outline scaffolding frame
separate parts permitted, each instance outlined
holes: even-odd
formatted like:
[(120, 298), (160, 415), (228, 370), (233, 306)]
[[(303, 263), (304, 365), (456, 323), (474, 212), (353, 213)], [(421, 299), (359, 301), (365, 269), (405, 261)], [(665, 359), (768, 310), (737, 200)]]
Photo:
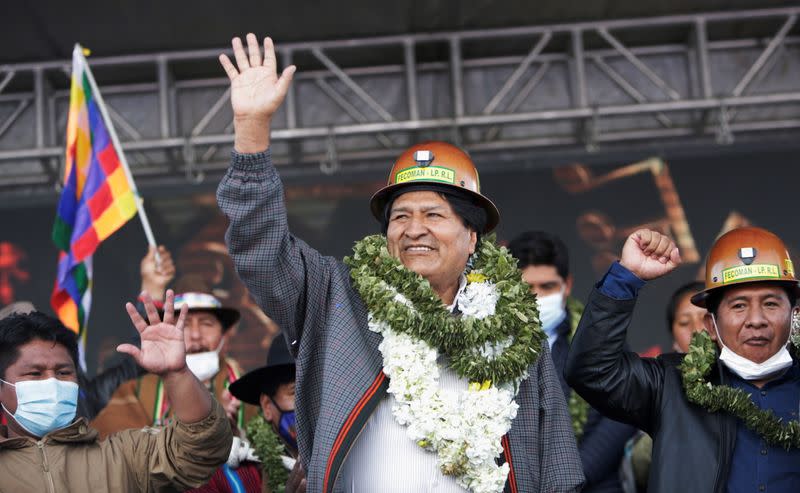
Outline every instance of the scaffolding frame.
[[(286, 66), (301, 57), (313, 61), (309, 70), (300, 69), (272, 129), (274, 161), (304, 166), (306, 176), (335, 174), (350, 163), (386, 159), (420, 136), (439, 135), (474, 152), (542, 148), (597, 148), (603, 144), (665, 139), (705, 138), (720, 145), (729, 144), (739, 135), (761, 132), (796, 132), (800, 126), (800, 46), (797, 25), (800, 7), (452, 32), (412, 34), (341, 40), (278, 44), (279, 61)], [(97, 77), (135, 175), (151, 182), (184, 177), (195, 184), (228, 166), (223, 152), (233, 141), (227, 77), (175, 78), (175, 66), (190, 63), (213, 64), (226, 48), (119, 56), (89, 59), (97, 74), (143, 67), (150, 76), (133, 83), (104, 84), (102, 75)], [(67, 111), (69, 60), (0, 66), (0, 194), (42, 191), (53, 193), (63, 166), (63, 129)], [(727, 23), (777, 26), (768, 37), (709, 40), (709, 29)], [(623, 41), (626, 35), (644, 30), (687, 34), (681, 42), (634, 45)], [(336, 63), (335, 58), (368, 51), (387, 54), (381, 64)], [(445, 54), (439, 59), (418, 61), (418, 50), (433, 46)], [(490, 55), (464, 55), (482, 43), (496, 51)], [(568, 88), (562, 100), (542, 89), (548, 80), (551, 88)], [(20, 79), (33, 82), (6, 94), (4, 90)], [(541, 132), (542, 125), (565, 125), (560, 132)], [(425, 79), (427, 101), (423, 101), (421, 85)], [(593, 88), (614, 87), (602, 93)], [(526, 53), (517, 47), (530, 44)]]

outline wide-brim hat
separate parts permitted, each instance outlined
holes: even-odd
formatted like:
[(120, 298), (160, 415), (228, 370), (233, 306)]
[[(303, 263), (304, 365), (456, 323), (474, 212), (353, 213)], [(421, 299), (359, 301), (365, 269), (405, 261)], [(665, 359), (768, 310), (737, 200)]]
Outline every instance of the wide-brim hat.
[(31, 302), (27, 301), (16, 301), (0, 309), (0, 320), (1, 320), (14, 314), (27, 314), (36, 310), (35, 306)]
[(266, 384), (277, 378), (282, 377), (288, 372), (295, 373), (295, 362), (290, 353), (285, 340), (282, 334), (278, 334), (272, 341), (267, 356), (266, 365), (249, 372), (230, 384), (228, 389), (233, 396), (242, 401), (256, 406), (260, 406), (260, 397)]
[(421, 190), (420, 185), (444, 192), (451, 191), (459, 195), (468, 197), (486, 212), (487, 220), (484, 230), (478, 233), (489, 233), (496, 227), (500, 219), (499, 211), (493, 202), (481, 194), (479, 174), (472, 160), (463, 150), (449, 143), (434, 141), (417, 144), (407, 149), (398, 157), (391, 170), (386, 185), (372, 196), (370, 203), (371, 212), (378, 221), (382, 221), (386, 205), (404, 191)]
[(223, 307), (221, 302), (217, 298), (210, 294), (197, 292), (188, 292), (175, 295), (174, 305), (175, 313), (179, 312), (184, 305), (188, 305), (188, 312), (201, 311), (213, 313), (219, 319), (224, 332), (230, 329), (240, 318), (240, 312), (233, 308)]

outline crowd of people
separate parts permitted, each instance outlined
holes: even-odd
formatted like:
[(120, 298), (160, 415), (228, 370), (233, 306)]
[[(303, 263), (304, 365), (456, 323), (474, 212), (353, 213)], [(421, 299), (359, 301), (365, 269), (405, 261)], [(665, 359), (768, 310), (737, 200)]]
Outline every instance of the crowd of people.
[(784, 242), (776, 235), (760, 228), (736, 228), (717, 239), (707, 255), (705, 280), (682, 285), (665, 304), (673, 351), (655, 358), (640, 357), (625, 344), (639, 291), (681, 265), (680, 251), (666, 234), (644, 228), (633, 233), (583, 304), (575, 295), (567, 245), (547, 231), (525, 231), (500, 248), (492, 235), (501, 213), (481, 191), (477, 169), (465, 151), (444, 142), (425, 142), (410, 147), (397, 158), (386, 184), (369, 202), (381, 233), (356, 241), (352, 254), (343, 260), (323, 256), (289, 231), (281, 181), (270, 157), (270, 122), (286, 96), (295, 68), (290, 65), (278, 76), (273, 45), (251, 35), (233, 40), (234, 63), (224, 54), (219, 58), (230, 80), (235, 136), (231, 166), (218, 187), (218, 205), (230, 220), (226, 241), (238, 273), (259, 305), (283, 330), (270, 346), (265, 365), (245, 374), (226, 350), (240, 316), (196, 279), (178, 278), (169, 251), (151, 249), (142, 261), (142, 294), (125, 308), (139, 337), (116, 348), (123, 355), (90, 380), (79, 367), (76, 336), (56, 319), (21, 303), (0, 311), (0, 397), (5, 425), (0, 430), (0, 490), (7, 491), (390, 492), (789, 492), (800, 475), (800, 370), (795, 353), (800, 342), (799, 285)]

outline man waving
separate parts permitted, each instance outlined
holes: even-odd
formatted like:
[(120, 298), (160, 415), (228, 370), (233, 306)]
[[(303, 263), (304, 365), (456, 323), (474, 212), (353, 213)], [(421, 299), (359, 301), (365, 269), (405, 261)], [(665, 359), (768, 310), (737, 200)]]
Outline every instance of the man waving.
[(149, 322), (144, 321), (132, 304), (127, 303), (127, 311), (141, 338), (141, 347), (123, 343), (117, 350), (131, 355), (139, 366), (163, 377), (167, 395), (175, 402), (175, 421), (162, 429), (147, 428), (121, 431), (99, 442), (97, 431), (89, 427), (85, 418), (75, 418), (78, 394), (77, 373), (77, 342), (74, 334), (56, 319), (38, 312), (13, 315), (0, 321), (0, 399), (9, 427), (0, 427), (0, 489), (4, 491), (33, 491), (152, 492), (184, 490), (204, 484), (228, 456), (232, 439), (231, 431), (223, 410), (186, 366), (183, 329), (186, 312), (184, 308), (177, 318), (172, 310), (174, 295), (168, 290), (163, 322), (149, 296), (144, 297)]
[(247, 52), (238, 38), (232, 40), (237, 68), (224, 54), (219, 58), (231, 81), (231, 100), (234, 112), (235, 140), (232, 164), (218, 190), (218, 203), (231, 222), (226, 238), (238, 272), (265, 312), (282, 327), (297, 358), (296, 411), (300, 456), (308, 475), (308, 491), (385, 492), (424, 492), (577, 491), (583, 479), (564, 399), (539, 322), (535, 300), (522, 280), (514, 259), (488, 236), (500, 219), (494, 204), (480, 192), (478, 174), (470, 157), (457, 147), (439, 141), (415, 145), (398, 156), (386, 185), (373, 196), (370, 206), (384, 233), (360, 240), (345, 263), (318, 253), (288, 231), (282, 185), (269, 156), (269, 126), (286, 93), (295, 70), (291, 65), (278, 78), (272, 40), (265, 39), (263, 58), (255, 35), (247, 35)]

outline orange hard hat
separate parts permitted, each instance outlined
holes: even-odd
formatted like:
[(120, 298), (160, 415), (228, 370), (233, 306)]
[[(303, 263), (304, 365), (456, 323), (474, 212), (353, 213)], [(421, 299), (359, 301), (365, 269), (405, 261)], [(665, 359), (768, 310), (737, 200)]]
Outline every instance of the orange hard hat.
[(370, 202), (371, 211), (378, 220), (382, 222), (385, 207), (396, 191), (415, 185), (428, 184), (445, 190), (451, 187), (464, 193), (475, 201), (487, 213), (487, 223), (482, 233), (491, 232), (499, 223), (499, 213), (495, 205), (490, 200), (480, 193), (480, 184), (478, 172), (470, 157), (460, 148), (444, 142), (434, 141), (417, 144), (405, 150), (395, 162), (389, 175), (387, 185), (374, 194)]
[(707, 299), (711, 293), (725, 287), (747, 283), (768, 281), (781, 283), (800, 294), (800, 284), (796, 279), (792, 261), (783, 241), (773, 233), (762, 228), (750, 227), (742, 227), (730, 231), (719, 238), (711, 248), (706, 263), (705, 290), (693, 296), (691, 302), (697, 306), (706, 308)]

